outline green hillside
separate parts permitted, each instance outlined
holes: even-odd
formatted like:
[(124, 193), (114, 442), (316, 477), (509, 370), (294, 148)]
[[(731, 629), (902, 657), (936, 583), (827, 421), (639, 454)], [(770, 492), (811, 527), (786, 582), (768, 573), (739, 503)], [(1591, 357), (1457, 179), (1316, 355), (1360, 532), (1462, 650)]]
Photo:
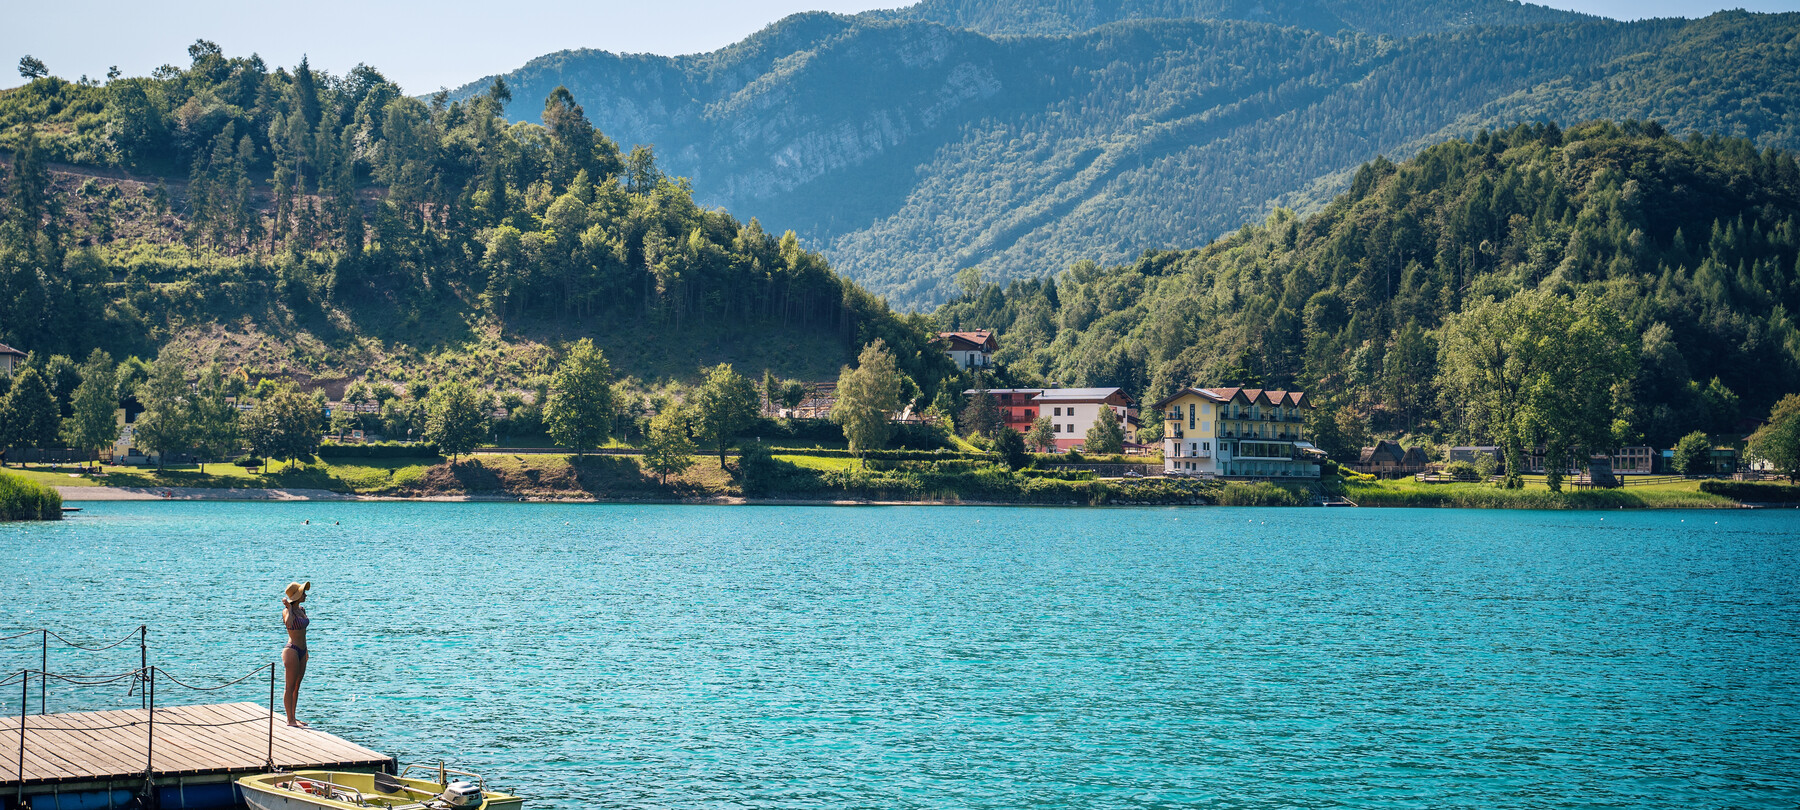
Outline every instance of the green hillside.
[(967, 273), (962, 294), (935, 314), (948, 328), (998, 328), (1002, 358), (1017, 370), (1065, 385), (1123, 385), (1149, 402), (1189, 384), (1295, 387), (1316, 393), (1324, 414), (1341, 407), (1347, 431), (1412, 432), (1446, 439), (1493, 440), (1468, 427), (1471, 400), (1444, 394), (1438, 358), (1446, 324), (1489, 300), (1539, 290), (1565, 302), (1591, 295), (1601, 310), (1622, 320), (1630, 386), (1607, 394), (1627, 424), (1626, 439), (1667, 447), (1692, 429), (1731, 433), (1739, 416), (1762, 416), (1781, 395), (1800, 389), (1800, 337), (1792, 317), (1800, 308), (1800, 170), (1793, 153), (1758, 149), (1747, 139), (1672, 137), (1655, 124), (1523, 126), (1439, 144), (1398, 165), (1381, 159), (1359, 168), (1348, 191), (1308, 218), (1281, 211), (1199, 250), (1149, 253), (1135, 262), (1105, 267), (1086, 262), (1048, 281), (980, 282)]
[(926, 0), (899, 10), (871, 12), (870, 17), (925, 20), (993, 35), (1056, 35), (1082, 32), (1114, 22), (1156, 19), (1239, 20), (1332, 33), (1342, 30), (1402, 36), (1477, 26), (1514, 25), (1580, 20), (1583, 15), (1510, 0), (1445, 0), (1438, 2), (1403, 0), (1379, 3), (1334, 0), (1041, 0), (1037, 2), (1001, 2), (997, 0)]
[(912, 328), (797, 242), (696, 202), (687, 181), (663, 174), (648, 151), (621, 152), (564, 92), (539, 96), (544, 124), (509, 124), (497, 114), (511, 96), (502, 84), (465, 101), (412, 99), (367, 66), (340, 78), (300, 66), (270, 70), (259, 58), (229, 57), (204, 40), (190, 47), (191, 67), (100, 84), (41, 77), (0, 97), (0, 342), (39, 353), (81, 357), (94, 348), (146, 357), (171, 344), (193, 361), (315, 378), (359, 374), (394, 381), (464, 378), (492, 388), (524, 388), (566, 341), (591, 336), (610, 352), (620, 373), (656, 380), (691, 376), (700, 365), (725, 361), (805, 379), (830, 378), (861, 344), (883, 335), (922, 381), (943, 357)]
[[(506, 115), (534, 120), (536, 99), (565, 84), (599, 127), (626, 144), (652, 144), (665, 171), (694, 180), (701, 202), (754, 211), (773, 229), (794, 229), (844, 273), (901, 307), (934, 305), (952, 295), (955, 272), (976, 265), (993, 278), (1043, 277), (1082, 259), (1126, 261), (1144, 251), (1200, 245), (1282, 205), (1308, 211), (1342, 190), (1357, 166), (1381, 154), (1403, 157), (1440, 140), (1525, 120), (1657, 119), (1672, 131), (1735, 134), (1761, 146), (1800, 147), (1800, 14), (1721, 13), (1705, 19), (1619, 23), (1512, 3), (1384, 4), (1341, 2), (1243, 4), (1182, 2), (997, 4), (940, 2), (862, 16), (796, 15), (717, 53), (669, 58), (582, 50), (550, 53), (504, 76), (520, 97)], [(1258, 7), (1293, 27), (1243, 19)], [(483, 92), (484, 80), (452, 92), (456, 99)]]

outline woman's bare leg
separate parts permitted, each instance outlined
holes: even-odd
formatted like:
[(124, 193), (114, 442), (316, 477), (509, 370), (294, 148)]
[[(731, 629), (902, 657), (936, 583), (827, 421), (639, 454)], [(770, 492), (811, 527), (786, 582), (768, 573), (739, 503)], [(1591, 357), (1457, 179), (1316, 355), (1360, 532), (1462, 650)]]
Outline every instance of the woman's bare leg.
[(288, 726), (305, 727), (305, 723), (299, 721), (296, 717), (296, 713), (299, 690), (306, 669), (306, 659), (297, 651), (290, 647), (283, 650), (283, 661), (286, 673), (284, 693), (284, 705), (286, 712)]

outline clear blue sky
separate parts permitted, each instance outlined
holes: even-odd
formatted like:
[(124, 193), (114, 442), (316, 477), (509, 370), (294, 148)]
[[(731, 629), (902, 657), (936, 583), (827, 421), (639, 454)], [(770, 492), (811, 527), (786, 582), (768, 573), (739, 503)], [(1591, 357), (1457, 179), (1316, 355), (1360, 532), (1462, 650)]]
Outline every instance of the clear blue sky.
[[(906, 0), (542, 0), (500, 3), (489, 0), (316, 0), (300, 3), (284, 0), (9, 0), (0, 34), (0, 88), (21, 84), (13, 65), (26, 53), (44, 60), (54, 74), (71, 80), (85, 74), (99, 79), (115, 64), (127, 75), (144, 75), (160, 64), (187, 65), (186, 46), (198, 37), (217, 41), (230, 56), (257, 52), (271, 65), (293, 65), (306, 53), (312, 65), (339, 74), (366, 60), (411, 93), (423, 93), (513, 69), (534, 57), (562, 49), (586, 47), (615, 51), (677, 54), (710, 51), (738, 40), (787, 14), (807, 10), (853, 12), (908, 4)], [(1700, 17), (1724, 7), (1764, 11), (1800, 11), (1800, 0), (1544, 0), (1547, 5), (1624, 19), (1658, 16)]]

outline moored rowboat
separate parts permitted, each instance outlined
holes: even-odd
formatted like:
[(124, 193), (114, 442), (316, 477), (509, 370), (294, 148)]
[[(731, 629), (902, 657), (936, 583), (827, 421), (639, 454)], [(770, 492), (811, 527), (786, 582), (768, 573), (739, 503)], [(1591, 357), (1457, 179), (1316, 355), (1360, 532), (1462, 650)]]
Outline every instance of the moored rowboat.
[[(431, 769), (440, 780), (410, 778), (405, 775), (420, 766), (409, 766), (400, 777), (383, 774), (306, 770), (290, 773), (271, 773), (242, 778), (237, 783), (244, 800), (251, 810), (365, 810), (370, 807), (388, 810), (520, 810), (524, 801), (521, 797), (486, 790), (485, 782), (479, 775), (439, 768)], [(449, 774), (472, 777), (474, 781), (448, 778)]]

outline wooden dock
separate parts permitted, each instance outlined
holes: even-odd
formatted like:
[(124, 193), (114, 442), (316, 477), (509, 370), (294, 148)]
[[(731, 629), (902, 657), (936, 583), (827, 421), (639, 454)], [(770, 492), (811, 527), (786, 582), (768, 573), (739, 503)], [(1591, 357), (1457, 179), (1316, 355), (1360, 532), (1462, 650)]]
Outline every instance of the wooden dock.
[[(153, 720), (145, 709), (0, 717), (0, 808), (15, 808), (21, 796), (36, 810), (76, 807), (121, 807), (146, 790), (146, 771), (152, 775), (157, 795), (153, 803), (165, 808), (231, 806), (237, 802), (231, 782), (245, 775), (266, 772), (271, 759), (276, 769), (394, 770), (394, 759), (317, 729), (291, 728), (277, 718), (272, 729), (270, 708), (252, 703), (156, 707)], [(21, 719), (24, 723), (22, 770), (20, 764)]]

